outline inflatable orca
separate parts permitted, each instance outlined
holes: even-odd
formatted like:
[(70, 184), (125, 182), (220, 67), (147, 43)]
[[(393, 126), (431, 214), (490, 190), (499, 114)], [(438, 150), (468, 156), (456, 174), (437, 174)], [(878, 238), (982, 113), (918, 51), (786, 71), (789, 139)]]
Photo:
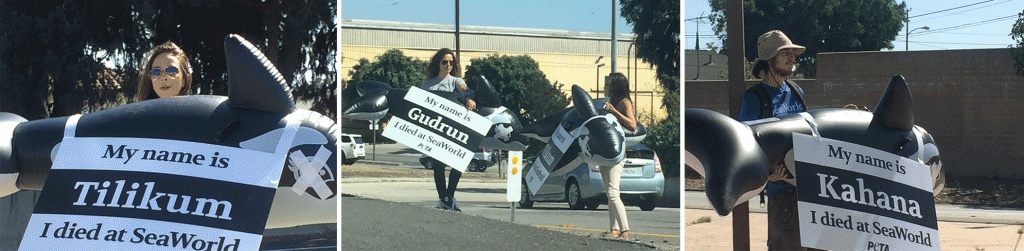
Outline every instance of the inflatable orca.
[[(512, 134), (513, 131), (522, 127), (516, 115), (508, 109), (502, 106), (501, 101), (496, 91), (485, 77), (472, 77), (469, 81), (477, 87), (473, 92), (473, 98), (477, 105), (476, 113), (488, 119), (493, 123), (488, 132), (480, 142), (479, 147), (493, 149), (516, 151), (524, 151), (527, 147), (525, 138)], [(390, 110), (388, 99), (402, 99), (408, 91), (407, 89), (395, 89), (385, 83), (377, 81), (364, 81), (358, 83), (356, 88), (360, 98), (341, 114), (345, 118), (360, 120), (379, 120), (384, 118)], [(467, 94), (438, 91), (428, 91), (434, 94), (441, 96), (458, 103), (463, 103)]]
[[(116, 137), (168, 139), (236, 147), (273, 153), (284, 127), (290, 122), (300, 124), (290, 149), (279, 184), (279, 189), (267, 224), (267, 228), (317, 223), (335, 222), (337, 186), (336, 147), (340, 129), (333, 119), (312, 111), (295, 108), (290, 88), (277, 70), (256, 47), (237, 35), (229, 35), (224, 39), (229, 81), (228, 97), (199, 95), (157, 99), (139, 102), (81, 115), (78, 120), (74, 135), (78, 137)], [(0, 113), (0, 196), (6, 196), (21, 189), (38, 190), (42, 189), (70, 117), (61, 117), (28, 121), (15, 114)], [(312, 164), (320, 173), (299, 173), (297, 166)], [(294, 187), (298, 180), (311, 179), (322, 181), (310, 186)]]
[[(930, 167), (933, 184), (933, 194), (937, 195), (944, 186), (944, 178), (938, 146), (928, 132), (914, 124), (913, 101), (908, 87), (903, 77), (897, 74), (892, 79), (873, 112), (849, 109), (820, 109), (793, 115), (745, 122), (740, 122), (717, 112), (693, 108), (686, 109), (685, 119), (686, 129), (685, 164), (705, 177), (705, 192), (712, 205), (720, 215), (727, 215), (732, 208), (758, 194), (764, 187), (769, 176), (780, 177), (787, 168), (790, 174), (795, 174), (792, 133), (795, 132), (843, 141), (870, 147), (919, 161)], [(788, 176), (781, 179), (795, 185), (794, 177)]]
[(636, 144), (643, 140), (647, 133), (645, 127), (638, 121), (636, 131), (625, 131), (618, 122), (616, 118), (603, 109), (608, 100), (604, 98), (594, 99), (581, 87), (573, 84), (572, 91), (572, 101), (574, 106), (547, 116), (513, 133), (519, 134), (551, 144), (551, 138), (558, 130), (564, 130), (574, 142), (567, 149), (564, 154), (553, 166), (551, 174), (556, 176), (572, 170), (564, 167), (575, 167), (584, 162), (596, 165), (615, 165), (623, 160), (626, 147)]

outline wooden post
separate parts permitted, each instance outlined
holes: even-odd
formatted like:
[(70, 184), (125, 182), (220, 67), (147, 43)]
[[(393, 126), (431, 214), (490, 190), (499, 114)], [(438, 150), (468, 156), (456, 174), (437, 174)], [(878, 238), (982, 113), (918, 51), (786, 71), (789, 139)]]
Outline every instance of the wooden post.
[[(730, 117), (738, 120), (740, 108), (742, 104), (742, 95), (746, 88), (744, 66), (746, 61), (744, 46), (745, 40), (744, 36), (743, 5), (743, 0), (729, 0), (727, 4), (727, 8), (726, 12), (727, 22), (728, 69), (729, 75), (728, 86), (729, 109)], [(733, 208), (732, 212), (733, 222), (733, 240), (734, 250), (750, 250), (749, 212), (748, 203), (745, 202)]]
[(40, 195), (40, 191), (28, 190), (22, 190), (8, 196), (0, 198), (0, 221), (4, 227), (0, 227), (0, 250), (17, 250), (34, 208), (35, 203)]

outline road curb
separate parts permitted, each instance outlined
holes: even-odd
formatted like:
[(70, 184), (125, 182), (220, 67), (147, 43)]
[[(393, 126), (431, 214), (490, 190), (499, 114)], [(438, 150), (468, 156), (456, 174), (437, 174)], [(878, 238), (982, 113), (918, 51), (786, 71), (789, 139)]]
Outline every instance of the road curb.
[(357, 162), (361, 162), (365, 164), (373, 165), (377, 165), (396, 166), (402, 166), (402, 164), (397, 162), (385, 161), (367, 160), (363, 159), (365, 160), (360, 160)]

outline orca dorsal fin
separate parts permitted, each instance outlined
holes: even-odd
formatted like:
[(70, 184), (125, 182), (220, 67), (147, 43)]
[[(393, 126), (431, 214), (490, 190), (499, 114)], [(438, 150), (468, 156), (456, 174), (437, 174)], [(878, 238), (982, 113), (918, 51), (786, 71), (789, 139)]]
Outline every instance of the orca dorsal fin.
[(587, 118), (599, 115), (597, 108), (593, 105), (592, 99), (585, 89), (577, 85), (573, 85), (572, 90), (572, 99), (574, 108), (581, 117), (582, 118)]
[(231, 34), (226, 37), (224, 43), (229, 83), (228, 94), (230, 106), (236, 108), (244, 108), (276, 113), (291, 113), (294, 109), (294, 101), (291, 94), (291, 90), (287, 83), (274, 65), (266, 58), (262, 52), (239, 35)]
[(470, 85), (473, 86), (475, 93), (475, 101), (478, 107), (489, 107), (494, 108), (501, 107), (502, 103), (497, 91), (489, 82), (484, 76), (476, 76), (469, 78)]
[(356, 89), (359, 96), (380, 96), (387, 95), (392, 88), (391, 86), (383, 82), (372, 80), (367, 80), (357, 83)]
[(907, 130), (912, 130), (914, 123), (914, 105), (909, 88), (904, 79), (901, 75), (894, 75), (887, 88), (878, 103), (873, 113), (872, 125), (880, 125)]

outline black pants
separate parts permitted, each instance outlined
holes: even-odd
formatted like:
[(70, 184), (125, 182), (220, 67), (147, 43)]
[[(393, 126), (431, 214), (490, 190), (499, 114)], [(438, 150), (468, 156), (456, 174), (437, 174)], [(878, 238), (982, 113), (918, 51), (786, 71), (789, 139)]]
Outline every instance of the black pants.
[(784, 192), (780, 192), (768, 197), (768, 203), (767, 207), (768, 215), (768, 237), (767, 242), (769, 250), (819, 250), (821, 249), (807, 248), (800, 246), (799, 218), (797, 208), (798, 196), (796, 190), (790, 189)]
[(438, 195), (440, 200), (450, 203), (446, 198), (453, 198), (454, 194), (462, 173), (456, 169), (452, 169), (449, 173), (448, 183), (446, 184), (444, 173), (447, 166), (439, 161), (431, 158), (427, 161), (433, 161), (432, 165), (434, 174), (434, 180)]

